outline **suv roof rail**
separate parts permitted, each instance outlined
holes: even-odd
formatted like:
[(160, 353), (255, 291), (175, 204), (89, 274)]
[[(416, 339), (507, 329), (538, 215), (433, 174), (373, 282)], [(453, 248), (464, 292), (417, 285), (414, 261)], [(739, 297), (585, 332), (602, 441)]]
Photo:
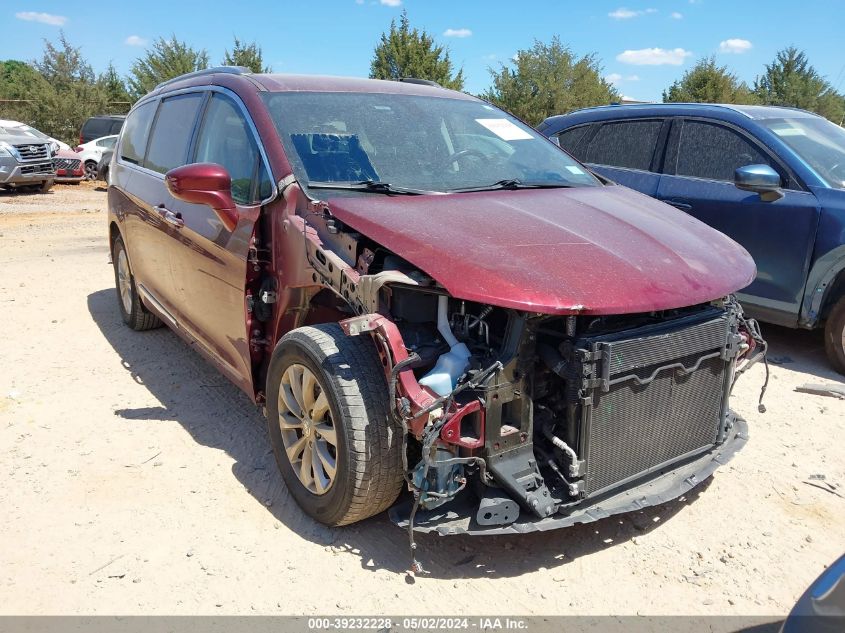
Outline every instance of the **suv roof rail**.
[(154, 89), (158, 89), (181, 80), (200, 76), (221, 73), (238, 75), (251, 74), (252, 71), (248, 68), (241, 66), (216, 66), (184, 74), (158, 84)]
[(398, 81), (402, 82), (423, 85), (438, 87), (442, 87), (442, 85), (432, 80), (423, 79), (411, 77), (401, 77)]

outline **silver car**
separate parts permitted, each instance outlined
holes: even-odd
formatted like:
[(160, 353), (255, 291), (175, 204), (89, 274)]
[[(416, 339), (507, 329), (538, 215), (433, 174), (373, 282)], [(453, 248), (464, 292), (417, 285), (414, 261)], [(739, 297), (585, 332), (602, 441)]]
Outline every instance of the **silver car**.
[(52, 158), (53, 152), (50, 143), (36, 140), (29, 136), (0, 134), (0, 189), (24, 188), (46, 192), (52, 187), (56, 174)]

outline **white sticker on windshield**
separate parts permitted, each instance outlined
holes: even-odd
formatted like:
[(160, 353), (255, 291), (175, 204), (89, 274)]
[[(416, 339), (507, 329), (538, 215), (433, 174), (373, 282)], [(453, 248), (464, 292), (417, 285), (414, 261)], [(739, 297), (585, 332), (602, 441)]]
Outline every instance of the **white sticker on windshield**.
[(521, 140), (529, 140), (533, 138), (529, 133), (519, 127), (509, 120), (505, 119), (476, 119), (477, 122), (495, 134), (504, 141)]
[(579, 175), (583, 175), (584, 171), (579, 167), (578, 166), (570, 165), (571, 166), (567, 166), (567, 170), (571, 172), (573, 174)]

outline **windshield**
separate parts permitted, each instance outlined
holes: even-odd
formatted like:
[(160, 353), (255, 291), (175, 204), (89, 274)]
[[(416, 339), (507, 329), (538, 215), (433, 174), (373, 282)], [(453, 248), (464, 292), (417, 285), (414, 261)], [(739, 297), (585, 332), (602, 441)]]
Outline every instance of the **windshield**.
[(810, 117), (791, 119), (768, 119), (760, 122), (775, 134), (815, 171), (830, 187), (845, 188), (845, 130), (825, 119)]
[[(532, 129), (498, 109), (479, 101), (391, 94), (359, 93), (291, 92), (262, 94), (298, 180), (303, 186), (332, 183), (358, 183), (369, 181), (390, 184), (391, 188), (441, 192), (492, 186), (503, 181), (516, 181), (527, 186), (594, 186), (600, 183), (576, 161)], [(344, 194), (351, 195), (373, 192), (373, 188), (358, 188)]]

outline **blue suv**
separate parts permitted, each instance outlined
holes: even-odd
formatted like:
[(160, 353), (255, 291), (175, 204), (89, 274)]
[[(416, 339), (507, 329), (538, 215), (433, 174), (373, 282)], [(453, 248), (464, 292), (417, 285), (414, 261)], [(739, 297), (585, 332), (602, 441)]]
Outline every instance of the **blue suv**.
[(830, 361), (840, 373), (845, 373), (845, 130), (823, 118), (802, 110), (778, 107), (701, 104), (652, 104), (596, 107), (548, 118), (537, 128), (571, 154), (614, 182), (637, 190), (683, 210), (733, 238), (748, 250), (757, 263), (758, 276), (739, 296), (748, 312), (765, 321), (790, 327), (813, 328), (825, 325), (825, 346)]

